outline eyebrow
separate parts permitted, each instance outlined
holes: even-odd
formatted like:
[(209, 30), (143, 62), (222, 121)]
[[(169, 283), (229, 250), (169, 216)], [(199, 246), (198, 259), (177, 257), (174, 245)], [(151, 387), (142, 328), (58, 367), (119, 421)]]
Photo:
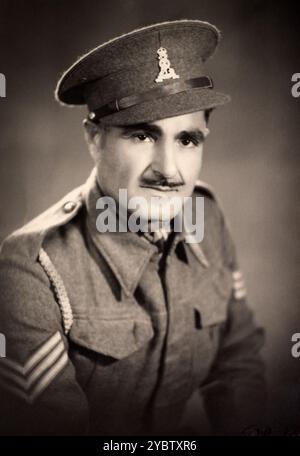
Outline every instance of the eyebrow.
[(150, 133), (156, 134), (161, 136), (163, 133), (161, 128), (155, 125), (154, 125), (147, 123), (140, 123), (136, 124), (128, 125), (118, 127), (122, 130), (123, 135), (124, 134), (134, 131), (141, 130)]
[(179, 133), (176, 137), (178, 139), (184, 136), (190, 136), (190, 137), (195, 139), (200, 142), (204, 140), (205, 138), (203, 131), (197, 129), (195, 130), (186, 130)]
[[(124, 134), (139, 130), (146, 131), (144, 132), (155, 134), (158, 136), (162, 136), (163, 135), (163, 131), (162, 130), (159, 126), (147, 123), (138, 123), (136, 124), (120, 126), (118, 127), (122, 130), (122, 134)], [(183, 136), (190, 136), (198, 140), (199, 141), (203, 141), (205, 137), (204, 132), (199, 129), (195, 129), (191, 130), (184, 130), (179, 132), (175, 137), (177, 139), (181, 138)]]

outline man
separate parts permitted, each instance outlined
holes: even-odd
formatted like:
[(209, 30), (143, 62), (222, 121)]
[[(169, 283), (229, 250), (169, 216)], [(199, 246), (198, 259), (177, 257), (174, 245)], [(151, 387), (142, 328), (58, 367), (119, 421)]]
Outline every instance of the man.
[[(89, 113), (84, 123), (88, 146), (96, 166), (86, 183), (73, 191), (44, 213), (6, 239), (1, 252), (1, 331), (6, 337), (7, 357), (0, 360), (2, 427), (4, 433), (41, 434), (96, 434), (100, 435), (179, 434), (185, 431), (180, 424), (187, 402), (195, 391), (200, 391), (213, 434), (239, 434), (256, 419), (257, 406), (262, 404), (265, 390), (263, 365), (258, 352), (264, 340), (262, 330), (256, 327), (246, 301), (246, 293), (234, 248), (224, 217), (212, 192), (197, 181), (202, 165), (203, 142), (208, 134), (208, 118), (212, 109), (229, 101), (229, 96), (214, 91), (211, 78), (205, 74), (204, 63), (216, 49), (220, 36), (219, 31), (211, 24), (195, 20), (184, 20), (153, 25), (137, 30), (101, 45), (77, 61), (61, 78), (56, 89), (56, 99), (65, 104), (87, 104)], [(204, 201), (204, 237), (191, 232), (191, 221), (178, 230), (177, 222), (185, 219), (185, 200), (191, 198), (194, 218), (200, 226), (198, 201)], [(126, 199), (120, 196), (119, 190), (126, 190)], [(137, 198), (141, 203), (135, 206), (132, 201)]]

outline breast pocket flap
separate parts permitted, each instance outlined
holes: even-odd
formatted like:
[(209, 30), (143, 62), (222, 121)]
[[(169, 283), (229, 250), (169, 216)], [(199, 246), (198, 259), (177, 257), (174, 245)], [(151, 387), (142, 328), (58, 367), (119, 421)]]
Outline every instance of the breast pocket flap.
[(154, 333), (152, 327), (151, 320), (121, 319), (101, 319), (92, 321), (79, 320), (74, 323), (69, 337), (76, 343), (103, 355), (118, 359), (125, 358), (138, 350), (147, 344), (152, 338)]

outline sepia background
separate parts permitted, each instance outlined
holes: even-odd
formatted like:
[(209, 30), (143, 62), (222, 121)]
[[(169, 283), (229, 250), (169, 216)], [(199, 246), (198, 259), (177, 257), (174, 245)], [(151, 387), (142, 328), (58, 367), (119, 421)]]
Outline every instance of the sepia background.
[(211, 134), (206, 144), (202, 177), (214, 187), (229, 221), (238, 250), (240, 263), (246, 279), (250, 305), (255, 311), (257, 322), (266, 328), (267, 340), (263, 355), (266, 361), (270, 395), (270, 426), (278, 433), (292, 432), (300, 422), (300, 358), (291, 357), (292, 335), (300, 330), (300, 315), (298, 279), (299, 252), (297, 238), (299, 226), (299, 144), (300, 100), (291, 96), (292, 74), (300, 71), (298, 20), (300, 16), (299, 2), (259, 0), (248, 1), (236, 0), (221, 1), (213, 0), (84, 0), (1, 0), (0, 5), (0, 72), (5, 74), (7, 82), (7, 98), (0, 98), (0, 241), (10, 232), (26, 222), (85, 180), (92, 166), (83, 138), (82, 120), (86, 112), (84, 108), (64, 108), (58, 105), (53, 96), (55, 85), (62, 73), (76, 58), (102, 42), (137, 27), (160, 21), (186, 18), (210, 21), (221, 30), (223, 38), (220, 48), (209, 66), (216, 88), (232, 95), (232, 102), (213, 113), (210, 126)]

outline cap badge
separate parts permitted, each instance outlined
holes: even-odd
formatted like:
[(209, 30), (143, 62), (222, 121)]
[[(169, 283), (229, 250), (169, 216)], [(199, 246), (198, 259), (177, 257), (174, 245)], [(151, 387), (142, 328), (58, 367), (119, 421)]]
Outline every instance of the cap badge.
[(173, 68), (171, 68), (171, 64), (168, 58), (168, 56), (166, 48), (162, 47), (160, 47), (157, 51), (158, 59), (159, 63), (160, 71), (156, 79), (155, 78), (155, 82), (163, 82), (164, 80), (171, 79), (178, 79), (179, 77)]

